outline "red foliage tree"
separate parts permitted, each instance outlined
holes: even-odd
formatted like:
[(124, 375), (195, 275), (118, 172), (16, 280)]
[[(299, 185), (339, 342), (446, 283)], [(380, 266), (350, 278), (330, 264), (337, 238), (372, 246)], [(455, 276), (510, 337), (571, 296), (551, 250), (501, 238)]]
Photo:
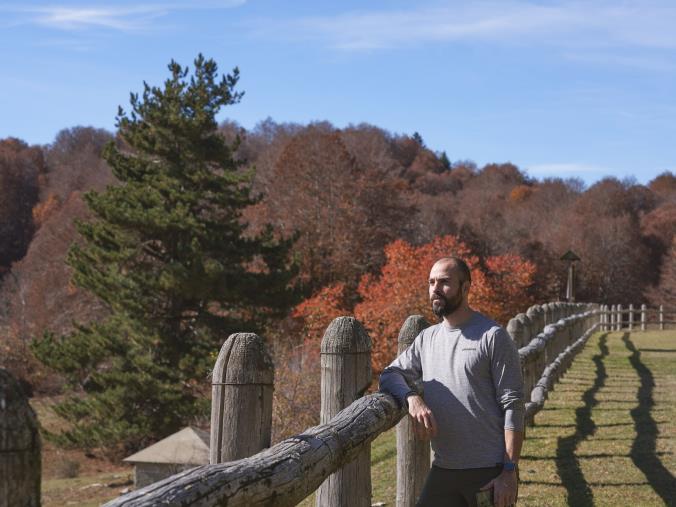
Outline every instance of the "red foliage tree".
[(380, 371), (396, 356), (398, 332), (406, 317), (412, 314), (423, 314), (431, 323), (437, 320), (430, 310), (426, 281), (432, 264), (441, 257), (458, 256), (466, 261), (472, 273), (472, 287), (469, 300), (472, 307), (502, 322), (527, 306), (531, 299), (528, 295), (528, 290), (532, 283), (535, 266), (515, 255), (508, 255), (493, 257), (486, 260), (486, 268), (481, 265), (479, 257), (464, 243), (456, 237), (448, 235), (439, 237), (424, 245), (414, 246), (400, 239), (385, 247), (386, 261), (379, 276), (367, 275), (362, 277), (358, 290), (363, 301), (355, 306), (355, 314), (366, 326), (373, 341), (373, 366), (376, 371)]
[(305, 300), (294, 308), (292, 312), (292, 317), (302, 319), (304, 326), (304, 342), (309, 346), (315, 348), (319, 351), (319, 346), (324, 333), (326, 329), (332, 320), (340, 316), (348, 315), (352, 313), (348, 300), (346, 292), (346, 286), (343, 282), (325, 287), (320, 290), (313, 296)]

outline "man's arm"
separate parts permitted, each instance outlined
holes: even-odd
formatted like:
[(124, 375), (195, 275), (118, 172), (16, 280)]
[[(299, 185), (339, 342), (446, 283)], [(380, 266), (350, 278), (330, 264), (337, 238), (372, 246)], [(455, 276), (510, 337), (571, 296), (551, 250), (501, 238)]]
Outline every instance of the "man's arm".
[(520, 456), (524, 433), (524, 405), (523, 384), (520, 361), (516, 346), (504, 329), (500, 328), (493, 337), (492, 346), (491, 371), (496, 392), (496, 401), (500, 406), (504, 414), (505, 466), (501, 474), (481, 489), (493, 488), (494, 507), (507, 507), (515, 503), (517, 495), (518, 474), (516, 468), (509, 470), (512, 466), (517, 464)]
[(419, 393), (415, 386), (422, 376), (422, 369), (420, 355), (420, 346), (421, 332), (415, 339), (413, 343), (390, 364), (382, 372), (379, 379), (379, 390), (393, 396), (402, 407), (407, 406), (407, 396), (412, 393)]
[[(516, 468), (509, 470), (505, 468), (499, 475), (482, 488), (482, 490), (493, 489), (493, 501), (495, 507), (508, 507), (514, 505), (517, 499), (518, 483), (518, 473)], [(519, 459), (523, 441), (524, 432), (504, 429), (505, 447), (505, 451), (504, 462), (517, 465)]]
[(401, 407), (407, 407), (410, 415), (414, 421), (414, 429), (420, 438), (429, 438), (435, 436), (437, 431), (437, 425), (432, 413), (425, 403), (416, 385), (422, 377), (422, 366), (420, 356), (420, 341), (422, 337), (422, 331), (411, 345), (381, 373), (379, 381), (379, 388), (381, 392), (385, 392), (391, 395), (397, 400)]

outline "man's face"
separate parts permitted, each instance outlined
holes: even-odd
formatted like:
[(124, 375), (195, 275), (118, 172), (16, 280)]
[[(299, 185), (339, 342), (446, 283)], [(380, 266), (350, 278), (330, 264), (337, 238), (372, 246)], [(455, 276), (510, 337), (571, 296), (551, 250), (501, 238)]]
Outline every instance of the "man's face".
[(453, 263), (436, 263), (431, 270), (429, 280), (429, 294), (430, 300), (434, 314), (441, 318), (451, 314), (459, 308), (463, 302), (463, 284), (459, 283), (458, 272)]

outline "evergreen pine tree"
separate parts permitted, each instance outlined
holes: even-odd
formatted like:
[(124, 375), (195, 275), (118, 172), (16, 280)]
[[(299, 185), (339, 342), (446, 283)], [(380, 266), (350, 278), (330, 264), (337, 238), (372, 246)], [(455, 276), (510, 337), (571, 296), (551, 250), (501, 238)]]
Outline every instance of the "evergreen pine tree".
[(446, 170), (450, 170), (451, 168), (451, 163), (445, 151), (442, 151), (440, 157), (439, 155), (439, 160), (443, 166)]
[(67, 260), (74, 272), (73, 282), (97, 295), (110, 308), (110, 317), (105, 321), (79, 326), (73, 334), (58, 337), (48, 333), (34, 342), (33, 351), (44, 363), (65, 375), (72, 390), (70, 396), (57, 406), (57, 413), (72, 423), (72, 429), (52, 437), (64, 444), (128, 452), (173, 432), (207, 411), (210, 389), (207, 376), (222, 340), (234, 331), (259, 331), (263, 324), (285, 313), (294, 300), (289, 285), (293, 274), (287, 261), (291, 243), (274, 240), (270, 226), (258, 236), (247, 231), (241, 210), (256, 202), (250, 192), (251, 174), (244, 172), (232, 155), (236, 146), (228, 145), (218, 131), (215, 117), (220, 108), (237, 102), (242, 95), (233, 90), (238, 80), (238, 69), (218, 80), (216, 63), (198, 55), (192, 76), (187, 69), (172, 61), (169, 66), (171, 76), (161, 89), (144, 84), (143, 95), (131, 94), (131, 114), (120, 109), (117, 117), (120, 142), (108, 144), (103, 154), (120, 183), (100, 193), (90, 192), (84, 197), (95, 218), (77, 225), (83, 241), (72, 246)]

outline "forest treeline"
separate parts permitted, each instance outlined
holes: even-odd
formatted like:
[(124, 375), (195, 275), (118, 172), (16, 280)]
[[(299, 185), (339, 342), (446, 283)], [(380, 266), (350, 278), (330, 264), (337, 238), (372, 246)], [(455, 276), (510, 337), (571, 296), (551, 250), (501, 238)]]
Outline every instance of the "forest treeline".
[[(449, 251), (465, 253), (477, 275), (476, 302), (500, 321), (533, 303), (559, 299), (565, 291), (565, 264), (558, 258), (570, 248), (579, 256), (577, 299), (604, 303), (676, 305), (676, 175), (666, 171), (647, 184), (608, 177), (587, 188), (579, 180), (555, 178), (535, 180), (511, 163), (496, 163), (480, 167), (468, 160), (451, 161), (448, 155), (426, 147), (421, 135), (398, 135), (365, 123), (340, 129), (325, 121), (308, 124), (277, 123), (268, 118), (249, 131), (230, 121), (222, 122), (218, 131), (234, 149), (234, 158), (253, 175), (252, 190), (259, 198), (242, 213), (248, 235), (254, 237), (272, 223), (277, 239), (292, 239), (291, 256), (295, 263), (296, 306), (267, 333), (279, 363), (275, 410), (280, 414), (317, 401), (314, 394), (299, 395), (308, 371), (317, 371), (317, 359), (306, 344), (316, 345), (327, 322), (333, 316), (351, 312), (366, 321), (376, 338), (375, 367), (384, 365), (396, 347), (389, 338), (406, 314), (425, 311), (418, 303), (425, 295), (425, 273), (434, 257)], [(69, 247), (79, 240), (74, 223), (92, 218), (83, 198), (85, 192), (119, 184), (101, 155), (106, 143), (124, 144), (116, 134), (87, 126), (63, 129), (49, 146), (33, 146), (14, 138), (0, 140), (0, 361), (38, 392), (57, 392), (62, 382), (33, 358), (29, 343), (46, 332), (70, 333), (76, 324), (91, 322), (108, 315), (108, 306), (71, 282), (72, 269), (65, 262)], [(289, 422), (276, 415), (278, 437), (312, 420), (312, 415)]]

